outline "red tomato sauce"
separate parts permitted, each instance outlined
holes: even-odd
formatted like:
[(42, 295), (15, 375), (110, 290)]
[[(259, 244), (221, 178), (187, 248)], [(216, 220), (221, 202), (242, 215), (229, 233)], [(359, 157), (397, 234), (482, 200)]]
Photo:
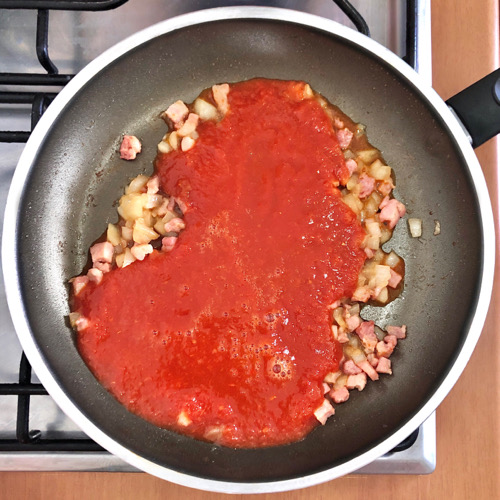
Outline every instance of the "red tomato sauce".
[(131, 411), (158, 425), (233, 447), (255, 447), (288, 443), (304, 437), (318, 423), (312, 413), (324, 401), (322, 381), (327, 372), (336, 371), (343, 349), (332, 337), (329, 304), (353, 293), (366, 254), (360, 248), (365, 234), (354, 213), (341, 201), (338, 182), (345, 182), (349, 175), (330, 120), (315, 99), (303, 98), (304, 84), (258, 79), (231, 85), (228, 114), (219, 122), (205, 121), (198, 126), (199, 137), (194, 148), (186, 152), (176, 151), (159, 156), (155, 164), (163, 191), (183, 201), (187, 208), (184, 218), (186, 227), (171, 253), (154, 252), (143, 260), (105, 274), (101, 285), (88, 284), (74, 300), (74, 309), (89, 319), (89, 327), (78, 333), (78, 347), (84, 359), (105, 387)]

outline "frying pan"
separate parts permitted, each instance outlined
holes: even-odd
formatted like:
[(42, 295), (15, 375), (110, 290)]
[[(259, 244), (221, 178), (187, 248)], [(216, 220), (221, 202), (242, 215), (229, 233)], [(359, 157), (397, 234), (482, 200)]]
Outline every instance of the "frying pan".
[[(494, 263), (494, 224), (486, 185), (480, 168), (463, 128), (443, 101), (399, 58), (373, 41), (331, 21), (297, 12), (270, 8), (234, 7), (197, 12), (163, 22), (125, 40), (96, 59), (69, 83), (46, 112), (30, 138), (17, 167), (8, 200), (3, 239), (3, 263), (9, 305), (18, 336), (40, 380), (63, 410), (91, 437), (113, 453), (144, 471), (183, 485), (220, 492), (272, 492), (306, 487), (352, 472), (392, 449), (412, 432), (435, 410), (461, 374), (480, 335), (491, 295)], [(411, 239), (405, 222), (400, 223), (386, 249), (393, 248), (406, 262), (405, 287), (400, 297), (384, 308), (365, 306), (362, 315), (383, 327), (389, 324), (407, 324), (409, 334), (392, 357), (394, 374), (353, 393), (347, 403), (338, 406), (336, 415), (301, 441), (282, 446), (248, 450), (224, 448), (161, 429), (128, 412), (96, 381), (75, 348), (75, 335), (68, 323), (68, 279), (80, 273), (88, 258), (88, 248), (116, 218), (115, 203), (132, 177), (142, 173), (151, 174), (157, 144), (166, 130), (158, 114), (178, 98), (190, 103), (202, 89), (215, 83), (239, 81), (255, 77), (304, 80), (357, 121), (366, 125), (370, 142), (380, 149), (397, 176), (396, 196), (406, 204), (409, 216), (423, 219), (423, 237)], [(144, 150), (135, 162), (120, 161), (117, 151), (123, 132), (139, 136)], [(441, 223), (441, 235), (433, 235), (435, 219)]]

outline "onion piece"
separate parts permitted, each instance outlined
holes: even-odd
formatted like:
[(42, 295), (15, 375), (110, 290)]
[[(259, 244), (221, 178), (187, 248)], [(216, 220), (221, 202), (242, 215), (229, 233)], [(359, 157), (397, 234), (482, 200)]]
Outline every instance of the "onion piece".
[(389, 166), (383, 164), (379, 158), (371, 164), (369, 174), (374, 178), (379, 181), (386, 181), (390, 179), (392, 170)]
[(113, 246), (117, 246), (120, 245), (121, 241), (121, 234), (120, 229), (115, 225), (110, 223), (108, 224), (107, 233), (107, 239)]
[(334, 372), (330, 372), (325, 376), (324, 381), (325, 383), (334, 384), (337, 380), (342, 374), (342, 371), (338, 370), (340, 371)]
[(385, 264), (392, 268), (394, 268), (398, 265), (401, 260), (401, 258), (393, 251), (391, 251), (385, 258)]
[(146, 185), (150, 178), (146, 176), (141, 174), (142, 175), (139, 175), (131, 181), (129, 185), (126, 187), (125, 192), (126, 195), (133, 193), (140, 193)]
[(366, 356), (362, 350), (358, 348), (356, 348), (350, 345), (348, 345), (344, 347), (344, 353), (357, 364), (362, 362), (366, 360)]
[(434, 222), (435, 226), (433, 235), (439, 235), (441, 232), (441, 226), (439, 221), (438, 220), (434, 220)]
[(358, 158), (365, 163), (368, 164), (372, 163), (379, 155), (379, 151), (376, 149), (366, 149), (368, 150), (363, 150), (358, 152)]
[(422, 236), (422, 221), (421, 219), (413, 218), (409, 218), (408, 221), (409, 229), (412, 237), (417, 238)]

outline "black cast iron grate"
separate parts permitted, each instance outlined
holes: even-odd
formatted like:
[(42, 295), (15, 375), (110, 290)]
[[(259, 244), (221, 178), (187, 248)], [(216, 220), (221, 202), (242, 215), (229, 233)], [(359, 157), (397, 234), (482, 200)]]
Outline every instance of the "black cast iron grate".
[[(58, 88), (69, 82), (74, 75), (58, 73), (58, 69), (50, 59), (48, 50), (49, 10), (98, 11), (117, 8), (128, 0), (0, 0), (0, 9), (37, 9), (36, 44), (36, 53), (39, 61), (46, 73), (0, 73), (0, 85), (24, 88), (34, 86), (55, 87), (54, 92), (0, 91), (0, 104), (31, 104), (31, 130), (35, 127), (38, 121), (48, 106), (57, 95)], [(30, 402), (32, 396), (47, 396), (48, 394), (42, 384), (31, 383), (32, 367), (23, 352), (20, 363), (18, 383), (0, 383), (0, 396), (17, 396), (16, 439), (0, 439), (0, 452), (31, 452), (35, 451), (46, 452), (88, 452), (105, 451), (102, 447), (89, 438), (52, 439), (43, 437), (42, 431), (30, 429)], [(406, 55), (403, 59), (415, 68), (417, 61), (417, 25), (416, 4), (415, 0), (407, 0)], [(370, 36), (367, 23), (357, 10), (346, 0), (332, 0), (343, 11), (361, 33)], [(22, 143), (27, 141), (30, 135), (30, 131), (0, 131), (0, 142), (10, 142)], [(390, 452), (404, 451), (412, 446), (418, 437), (418, 429)]]

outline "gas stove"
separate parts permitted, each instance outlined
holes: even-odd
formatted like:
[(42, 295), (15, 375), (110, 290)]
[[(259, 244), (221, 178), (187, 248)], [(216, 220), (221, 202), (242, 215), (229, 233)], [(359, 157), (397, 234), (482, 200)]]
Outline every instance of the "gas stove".
[[(124, 38), (161, 20), (196, 10), (231, 5), (263, 5), (303, 11), (331, 19), (367, 34), (397, 54), (416, 69), (431, 84), (430, 0), (323, 0), (273, 0), (266, 2), (199, 0), (149, 0), (145, 9), (142, 0), (0, 0), (0, 165), (0, 225), (3, 217), (10, 182), (18, 160), (33, 127), (62, 86), (89, 62), (105, 50)], [(136, 471), (136, 469), (106, 451), (86, 436), (55, 404), (33, 373), (17, 339), (7, 306), (2, 275), (0, 274), (0, 435), (0, 470), (30, 471)], [(434, 471), (436, 462), (436, 429), (434, 413), (420, 428), (393, 450), (357, 472), (361, 474), (426, 474)]]

